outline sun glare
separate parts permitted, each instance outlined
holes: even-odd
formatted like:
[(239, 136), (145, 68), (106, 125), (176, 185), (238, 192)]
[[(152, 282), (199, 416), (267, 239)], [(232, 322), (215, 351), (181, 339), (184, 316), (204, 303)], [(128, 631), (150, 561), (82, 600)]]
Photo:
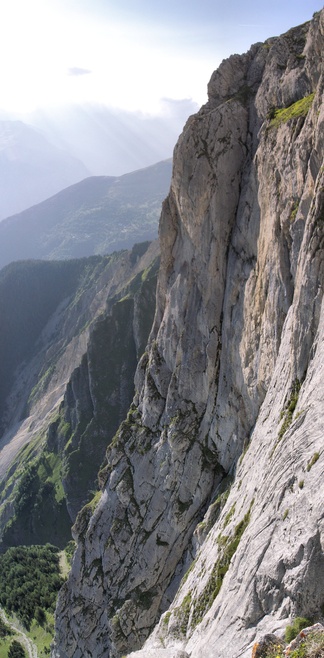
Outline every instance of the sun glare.
[[(39, 107), (46, 107), (74, 103), (102, 103), (132, 111), (159, 112), (161, 108), (160, 97), (170, 97), (177, 99), (192, 97), (199, 103), (205, 102), (206, 80), (212, 71), (210, 63), (190, 57), (186, 58), (178, 54), (171, 35), (169, 47), (165, 47), (165, 34), (161, 34), (161, 46), (158, 33), (152, 34), (151, 25), (124, 25), (106, 21), (102, 23), (68, 11), (63, 14), (58, 13), (52, 3), (33, 1), (27, 4), (21, 0), (14, 0), (0, 9), (0, 54), (1, 58), (0, 79), (2, 104), (0, 109), (19, 112), (27, 112)], [(201, 80), (201, 88), (194, 88), (193, 80)]]

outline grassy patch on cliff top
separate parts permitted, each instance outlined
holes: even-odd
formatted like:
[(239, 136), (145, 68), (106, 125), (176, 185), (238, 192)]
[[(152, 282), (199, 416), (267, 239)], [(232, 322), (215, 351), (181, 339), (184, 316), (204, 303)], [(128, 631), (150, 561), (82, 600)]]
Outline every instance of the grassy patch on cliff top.
[(315, 94), (313, 93), (297, 101), (288, 107), (280, 109), (278, 108), (272, 108), (268, 116), (271, 120), (270, 121), (269, 128), (278, 128), (282, 124), (288, 122), (289, 120), (297, 118), (302, 116), (306, 116), (312, 104)]

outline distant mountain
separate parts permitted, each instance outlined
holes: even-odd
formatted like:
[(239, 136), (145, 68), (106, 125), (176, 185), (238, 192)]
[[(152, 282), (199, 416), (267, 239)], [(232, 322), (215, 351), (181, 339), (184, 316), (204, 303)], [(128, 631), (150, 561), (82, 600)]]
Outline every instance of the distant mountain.
[(89, 175), (89, 171), (81, 161), (64, 150), (53, 145), (44, 137), (42, 133), (21, 121), (0, 121), (0, 220), (40, 202), (64, 188), (84, 178)]
[(171, 179), (172, 161), (166, 160), (150, 167), (119, 177), (91, 177), (65, 189), (51, 198), (0, 223), (0, 267), (17, 260), (26, 259), (59, 259), (76, 258), (96, 254), (106, 254), (117, 250), (130, 248), (136, 243), (156, 238), (162, 202), (167, 195)]

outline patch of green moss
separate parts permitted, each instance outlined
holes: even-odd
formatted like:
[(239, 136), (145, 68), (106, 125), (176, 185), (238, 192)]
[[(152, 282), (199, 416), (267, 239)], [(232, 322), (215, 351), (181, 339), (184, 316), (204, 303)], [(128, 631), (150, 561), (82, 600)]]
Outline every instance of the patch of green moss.
[(250, 441), (249, 439), (245, 439), (243, 446), (243, 450), (239, 458), (238, 462), (238, 466), (240, 466), (250, 446)]
[(97, 491), (94, 495), (93, 497), (86, 506), (87, 508), (91, 510), (91, 513), (93, 513), (102, 496), (102, 492), (101, 491)]
[(312, 621), (307, 618), (297, 617), (293, 620), (292, 624), (287, 626), (285, 632), (285, 640), (288, 644), (289, 643), (294, 639), (296, 638), (299, 633), (302, 629), (312, 625)]
[(58, 431), (65, 439), (67, 441), (71, 434), (71, 427), (70, 423), (66, 422), (62, 419), (59, 425), (58, 430)]
[(163, 618), (163, 623), (166, 627), (167, 626), (171, 617), (171, 613), (172, 614), (169, 610), (167, 613), (166, 612)]
[(309, 463), (308, 463), (306, 468), (307, 472), (309, 472), (314, 464), (318, 461), (320, 454), (317, 452), (315, 452)]
[(66, 558), (69, 565), (70, 566), (71, 566), (73, 558), (76, 548), (76, 543), (74, 540), (70, 540), (66, 546), (64, 550), (65, 550)]
[(187, 580), (189, 575), (193, 570), (196, 564), (197, 560), (195, 558), (184, 575), (181, 581), (181, 587)]
[(283, 422), (280, 428), (278, 435), (278, 441), (280, 441), (285, 433), (289, 428), (292, 422), (294, 412), (297, 405), (301, 384), (297, 378), (293, 383), (291, 394), (289, 399), (283, 411), (282, 412)]
[(297, 101), (288, 107), (279, 109), (280, 108), (273, 108), (273, 116), (270, 120), (269, 128), (277, 128), (283, 124), (291, 120), (302, 116), (306, 116), (312, 104), (315, 94), (315, 92)]
[(235, 511), (236, 503), (234, 503), (229, 511), (226, 515), (224, 521), (223, 528), (225, 529), (226, 525), (227, 526), (231, 519)]
[(299, 200), (296, 200), (293, 204), (290, 214), (290, 218), (289, 218), (291, 223), (293, 223), (294, 222), (298, 211), (299, 205)]
[(39, 379), (37, 383), (33, 388), (28, 399), (27, 405), (32, 405), (35, 400), (41, 396), (45, 391), (49, 382), (55, 371), (55, 364), (51, 364), (46, 370), (43, 374), (41, 374)]
[(191, 608), (192, 595), (190, 591), (184, 598), (180, 606), (174, 609), (174, 615), (176, 620), (177, 620), (179, 635), (185, 637), (186, 635), (190, 614)]
[(207, 583), (203, 591), (194, 603), (191, 620), (192, 627), (195, 628), (202, 620), (207, 611), (210, 609), (221, 588), (223, 581), (228, 570), (232, 559), (237, 549), (243, 534), (249, 523), (250, 519), (251, 509), (254, 501), (252, 501), (248, 511), (240, 522), (236, 526), (232, 535), (229, 536), (219, 535), (218, 539), (219, 551), (219, 556), (212, 570)]

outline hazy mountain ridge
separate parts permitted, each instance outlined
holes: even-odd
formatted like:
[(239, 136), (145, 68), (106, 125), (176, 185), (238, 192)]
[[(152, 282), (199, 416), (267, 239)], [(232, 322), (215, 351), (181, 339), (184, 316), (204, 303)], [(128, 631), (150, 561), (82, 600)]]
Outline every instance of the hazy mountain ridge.
[[(133, 379), (137, 361), (146, 343), (154, 312), (158, 246), (146, 243), (134, 246), (131, 252), (120, 252), (110, 256), (60, 262), (40, 262), (34, 261), (14, 263), (3, 270), (0, 277), (0, 300), (6, 322), (0, 329), (1, 361), (6, 366), (1, 393), (1, 470), (0, 525), (3, 548), (12, 545), (52, 542), (62, 547), (71, 539), (71, 525), (81, 506), (87, 502), (96, 488), (98, 470), (102, 463), (107, 445), (127, 411), (134, 393)], [(10, 333), (10, 326), (15, 327), (15, 332)]]
[(158, 224), (162, 203), (168, 192), (171, 178), (172, 160), (166, 160), (150, 167), (117, 177), (108, 177), (100, 176), (87, 178), (39, 204), (5, 220), (0, 223), (0, 268), (12, 261), (29, 258), (40, 259), (59, 259), (78, 258), (95, 254), (104, 254), (123, 249), (130, 249), (136, 243), (157, 238)]
[(46, 140), (45, 135), (21, 121), (0, 121), (0, 220), (42, 201), (64, 188), (88, 176), (90, 172), (82, 162), (68, 152), (58, 148)]
[(182, 126), (187, 117), (199, 108), (192, 100), (175, 101), (164, 99), (161, 104), (160, 112), (156, 115), (125, 111), (98, 105), (71, 105), (14, 116), (2, 112), (3, 118), (0, 122), (0, 220), (20, 212), (48, 198), (63, 189), (89, 176), (114, 176), (120, 177), (126, 173), (149, 167), (172, 156), (173, 149)]
[(254, 639), (264, 632), (283, 629), (293, 615), (321, 617), (323, 601), (323, 493), (317, 483), (323, 478), (323, 292), (323, 68), (324, 10), (313, 21), (224, 61), (209, 81), (209, 103), (188, 121), (176, 147), (170, 194), (163, 206), (160, 226), (161, 260), (157, 292), (157, 309), (148, 348), (137, 368), (135, 401), (107, 451), (107, 465), (100, 475), (102, 495), (78, 516), (74, 529), (78, 545), (70, 576), (59, 597), (53, 658), (119, 657), (148, 641), (138, 657), (249, 658)]

